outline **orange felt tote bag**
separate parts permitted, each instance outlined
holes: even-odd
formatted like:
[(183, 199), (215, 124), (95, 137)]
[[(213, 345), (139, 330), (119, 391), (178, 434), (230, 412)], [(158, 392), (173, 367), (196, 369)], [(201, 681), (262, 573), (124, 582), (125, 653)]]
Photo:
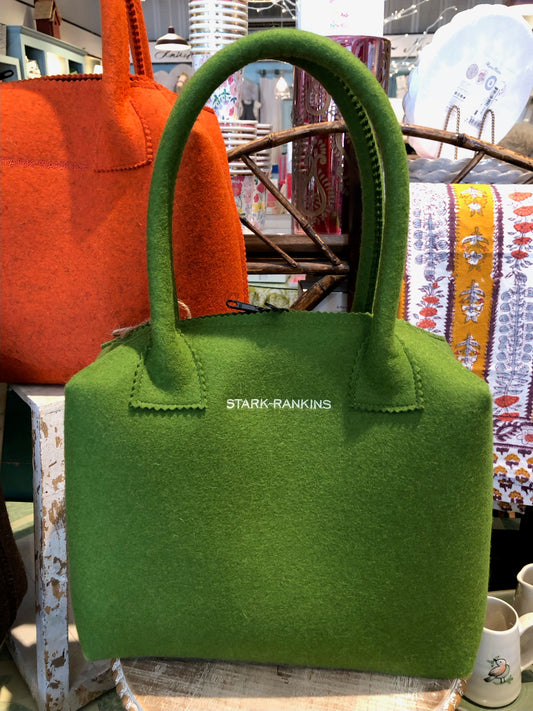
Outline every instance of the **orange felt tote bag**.
[[(133, 326), (149, 317), (145, 238), (148, 194), (156, 148), (176, 95), (154, 81), (140, 0), (101, 0), (103, 61), (103, 74), (56, 76), (1, 84), (1, 205), (0, 382), (63, 383), (97, 356), (101, 344), (111, 339), (113, 330)], [(226, 312), (226, 299), (247, 299), (246, 264), (242, 231), (234, 201), (223, 139), (214, 113), (206, 108), (201, 112), (188, 143), (174, 201), (174, 265), (180, 296), (194, 316)], [(130, 75), (130, 47), (135, 73)]]

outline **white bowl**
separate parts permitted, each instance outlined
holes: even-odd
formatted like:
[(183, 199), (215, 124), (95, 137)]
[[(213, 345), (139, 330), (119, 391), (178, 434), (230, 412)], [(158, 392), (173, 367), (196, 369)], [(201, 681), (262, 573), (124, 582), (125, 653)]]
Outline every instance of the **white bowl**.
[(233, 14), (235, 13), (220, 13), (214, 14), (202, 13), (200, 14), (192, 14), (189, 18), (189, 24), (207, 23), (210, 24), (235, 24), (239, 26), (248, 26), (248, 22), (247, 17)]
[(224, 122), (224, 125), (236, 125), (255, 128), (257, 125), (257, 121), (252, 119), (235, 119), (235, 120)]
[(228, 150), (245, 146), (250, 142), (248, 141), (241, 141), (243, 142), (235, 141), (237, 142), (231, 141), (224, 141), (227, 150)]
[(197, 12), (201, 11), (207, 13), (213, 13), (227, 11), (225, 12), (231, 11), (239, 14), (243, 14), (247, 16), (248, 12), (245, 6), (237, 3), (228, 1), (226, 2), (218, 2), (214, 4), (207, 4), (204, 2), (193, 1), (189, 3), (189, 12)]
[(237, 21), (242, 24), (248, 24), (248, 15), (245, 13), (241, 13), (230, 10), (215, 13), (197, 12), (189, 12), (189, 21), (199, 20), (202, 21), (208, 20), (225, 21)]
[(218, 40), (211, 43), (203, 42), (205, 43), (196, 43), (189, 40), (189, 44), (191, 47), (191, 52), (196, 55), (201, 55), (207, 58), (212, 57), (218, 50), (227, 45), (231, 44), (236, 40)]
[(247, 0), (190, 0), (189, 5), (190, 8), (202, 8), (210, 10), (214, 9), (216, 10), (221, 8), (230, 7), (242, 12), (247, 12)]
[(229, 137), (238, 138), (246, 138), (250, 136), (255, 136), (257, 135), (255, 130), (250, 128), (251, 129), (246, 129), (240, 130), (229, 127), (220, 127), (223, 134)]
[[(210, 46), (201, 46), (195, 47), (189, 42), (191, 49), (191, 54), (195, 57), (204, 57), (210, 58), (219, 50), (226, 45), (222, 44)], [(200, 65), (196, 62), (195, 68), (198, 69)], [(203, 64), (206, 60), (204, 58)]]
[(192, 24), (201, 22), (214, 23), (230, 23), (237, 24), (240, 26), (248, 26), (248, 19), (246, 15), (236, 14), (232, 12), (226, 13), (216, 13), (211, 14), (207, 13), (191, 13), (189, 17), (189, 23)]
[(197, 18), (193, 18), (189, 20), (189, 29), (192, 27), (205, 27), (208, 29), (221, 27), (231, 29), (236, 29), (240, 31), (248, 29), (248, 23), (244, 20), (232, 17), (199, 17)]
[(189, 5), (191, 7), (220, 8), (218, 7), (227, 6), (237, 7), (241, 10), (247, 9), (247, 0), (190, 0)]
[(204, 30), (197, 30), (191, 29), (189, 33), (189, 40), (201, 40), (203, 41), (207, 39), (210, 43), (214, 38), (216, 40), (220, 38), (223, 39), (230, 39), (234, 40), (239, 39), (247, 33), (243, 33), (224, 31), (217, 31), (207, 32)]
[(256, 132), (244, 133), (231, 133), (227, 131), (221, 130), (222, 134), (225, 140), (230, 141), (234, 141), (249, 142), (256, 139)]
[(247, 133), (251, 132), (256, 133), (256, 126), (251, 123), (251, 122), (244, 120), (235, 119), (235, 121), (229, 121), (220, 123), (221, 129), (235, 133), (240, 133), (244, 132)]
[(205, 38), (209, 39), (213, 37), (219, 38), (231, 38), (235, 37), (239, 38), (243, 36), (242, 32), (231, 30), (212, 30), (208, 29), (200, 30), (191, 30), (188, 37), (192, 36), (196, 38)]
[(210, 47), (224, 43), (234, 42), (242, 37), (242, 35), (233, 35), (226, 33), (222, 34), (214, 33), (191, 33), (189, 37), (189, 45), (198, 47), (204, 45), (202, 46)]
[(233, 25), (214, 25), (198, 24), (189, 26), (189, 36), (203, 34), (213, 34), (217, 35), (224, 34), (228, 34), (235, 35), (239, 37), (245, 36), (248, 32), (247, 28)]
[(232, 39), (228, 39), (224, 40), (219, 39), (208, 43), (204, 39), (203, 43), (196, 43), (190, 40), (189, 39), (189, 44), (191, 47), (191, 51), (195, 54), (208, 55), (212, 56), (217, 51), (223, 47), (233, 43), (236, 40)]

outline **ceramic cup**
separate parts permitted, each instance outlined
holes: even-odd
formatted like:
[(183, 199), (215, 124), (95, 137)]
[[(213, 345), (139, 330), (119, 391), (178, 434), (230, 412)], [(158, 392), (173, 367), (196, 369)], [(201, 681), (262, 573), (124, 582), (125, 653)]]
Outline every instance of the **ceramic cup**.
[(497, 708), (511, 703), (519, 696), (521, 685), (521, 672), (533, 663), (533, 612), (519, 617), (513, 607), (499, 598), (488, 596), (487, 605), (481, 641), (472, 674), (468, 681), (465, 696), (475, 703), (488, 708)]
[(513, 603), (516, 610), (519, 615), (523, 615), (527, 613), (533, 613), (533, 563), (531, 563), (522, 568), (517, 577), (517, 586)]

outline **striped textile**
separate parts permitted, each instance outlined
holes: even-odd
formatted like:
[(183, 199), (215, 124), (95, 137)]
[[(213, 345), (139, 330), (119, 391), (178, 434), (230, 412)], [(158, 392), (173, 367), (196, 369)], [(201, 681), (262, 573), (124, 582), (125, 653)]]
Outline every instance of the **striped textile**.
[(446, 338), (459, 361), (488, 382), (494, 399), (494, 503), (497, 510), (522, 512), (533, 502), (533, 263), (530, 256), (533, 252), (533, 190), (527, 186), (412, 183), (411, 188), (410, 229), (405, 277), (399, 315), (410, 322)]

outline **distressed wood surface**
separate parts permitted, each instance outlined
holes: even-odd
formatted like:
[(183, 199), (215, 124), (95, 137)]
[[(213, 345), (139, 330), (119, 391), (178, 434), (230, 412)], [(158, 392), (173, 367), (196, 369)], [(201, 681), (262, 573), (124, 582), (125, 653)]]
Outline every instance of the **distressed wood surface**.
[(462, 680), (436, 680), (349, 671), (172, 659), (139, 659), (115, 660), (112, 667), (118, 693), (126, 711), (452, 711), (458, 707), (465, 686)]
[(65, 690), (69, 689), (69, 664), (67, 608), (67, 573), (65, 515), (63, 496), (64, 481), (63, 432), (63, 403), (59, 400), (57, 405), (49, 405), (46, 413), (39, 407), (32, 407), (33, 464), (34, 478), (34, 510), (41, 513), (34, 518), (35, 568), (39, 573), (35, 577), (36, 622), (38, 630), (36, 642), (37, 666), (37, 676), (40, 691), (48, 709), (60, 708), (64, 701)]
[(90, 664), (83, 659), (75, 627), (69, 618), (67, 556), (65, 522), (65, 486), (63, 432), (64, 410), (64, 390), (62, 386), (32, 385), (13, 385), (13, 390), (31, 407), (33, 450), (33, 475), (34, 531), (33, 540), (21, 542), (21, 552), (27, 568), (29, 590), (8, 639), (9, 647), (16, 665), (29, 687), (40, 711), (74, 711), (113, 686), (109, 662)]

